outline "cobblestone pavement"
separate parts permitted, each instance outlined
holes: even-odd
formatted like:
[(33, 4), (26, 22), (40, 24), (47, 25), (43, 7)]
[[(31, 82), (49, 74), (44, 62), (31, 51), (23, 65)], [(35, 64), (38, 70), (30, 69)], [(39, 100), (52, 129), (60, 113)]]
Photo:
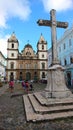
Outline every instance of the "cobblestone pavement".
[[(36, 122), (38, 123), (34, 122), (35, 123), (30, 122), (26, 122), (25, 112), (24, 109), (22, 95), (27, 93), (25, 92), (24, 91), (21, 85), (19, 84), (15, 84), (15, 88), (13, 93), (10, 93), (9, 87), (0, 97), (0, 130), (73, 130), (73, 118), (69, 119), (71, 118), (62, 120), (49, 121), (45, 122), (46, 121), (40, 122)], [(39, 91), (44, 88), (45, 85), (41, 84), (42, 85), (38, 84), (34, 84), (34, 91)]]

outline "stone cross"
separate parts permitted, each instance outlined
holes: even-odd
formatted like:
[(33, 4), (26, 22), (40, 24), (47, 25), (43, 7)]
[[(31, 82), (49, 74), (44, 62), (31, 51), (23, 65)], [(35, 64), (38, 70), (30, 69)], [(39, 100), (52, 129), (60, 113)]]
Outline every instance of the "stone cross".
[(43, 26), (50, 26), (51, 28), (52, 42), (52, 65), (56, 64), (60, 64), (59, 63), (57, 55), (57, 38), (56, 31), (56, 27), (63, 28), (67, 28), (68, 27), (68, 23), (66, 22), (64, 22), (56, 21), (56, 10), (52, 9), (50, 12), (50, 20), (41, 20), (41, 19), (37, 21), (38, 25)]

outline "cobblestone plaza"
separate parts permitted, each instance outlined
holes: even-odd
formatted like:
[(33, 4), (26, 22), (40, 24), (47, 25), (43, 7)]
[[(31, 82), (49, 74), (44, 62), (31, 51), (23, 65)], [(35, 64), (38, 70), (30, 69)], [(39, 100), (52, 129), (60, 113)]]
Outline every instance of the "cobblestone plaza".
[[(70, 118), (58, 120), (49, 121), (37, 122), (38, 123), (34, 122), (35, 123), (30, 122), (26, 122), (26, 118), (25, 113), (23, 102), (23, 97), (22, 99), (23, 94), (25, 95), (26, 93), (22, 87), (20, 83), (15, 83), (14, 88), (14, 92), (12, 93), (10, 93), (8, 85), (4, 85), (3, 88), (0, 88), (0, 130), (29, 130), (27, 129), (32, 130), (66, 130), (64, 129), (69, 130), (73, 130), (73, 118)], [(34, 88), (34, 92), (38, 91), (42, 91), (46, 85), (47, 84), (35, 83), (33, 85)], [(29, 93), (32, 93), (30, 90)], [(4, 91), (3, 93), (3, 89), (4, 87)], [(2, 95), (1, 93), (2, 90)], [(5, 89), (6, 87), (6, 91)]]

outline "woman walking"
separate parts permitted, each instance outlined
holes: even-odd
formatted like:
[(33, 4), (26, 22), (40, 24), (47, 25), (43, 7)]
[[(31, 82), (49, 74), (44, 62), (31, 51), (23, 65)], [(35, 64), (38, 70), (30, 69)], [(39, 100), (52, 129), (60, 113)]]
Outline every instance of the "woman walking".
[(10, 81), (9, 84), (10, 91), (13, 92), (14, 88), (14, 81)]

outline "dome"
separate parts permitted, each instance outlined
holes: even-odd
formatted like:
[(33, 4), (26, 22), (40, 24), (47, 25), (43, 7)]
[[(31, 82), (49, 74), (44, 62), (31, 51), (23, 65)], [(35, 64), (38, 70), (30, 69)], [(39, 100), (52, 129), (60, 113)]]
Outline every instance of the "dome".
[(32, 47), (29, 43), (25, 45), (25, 48), (30, 47), (28, 48), (32, 48)]
[(14, 33), (14, 31), (11, 36), (8, 40), (8, 42), (18, 42), (18, 41)]

